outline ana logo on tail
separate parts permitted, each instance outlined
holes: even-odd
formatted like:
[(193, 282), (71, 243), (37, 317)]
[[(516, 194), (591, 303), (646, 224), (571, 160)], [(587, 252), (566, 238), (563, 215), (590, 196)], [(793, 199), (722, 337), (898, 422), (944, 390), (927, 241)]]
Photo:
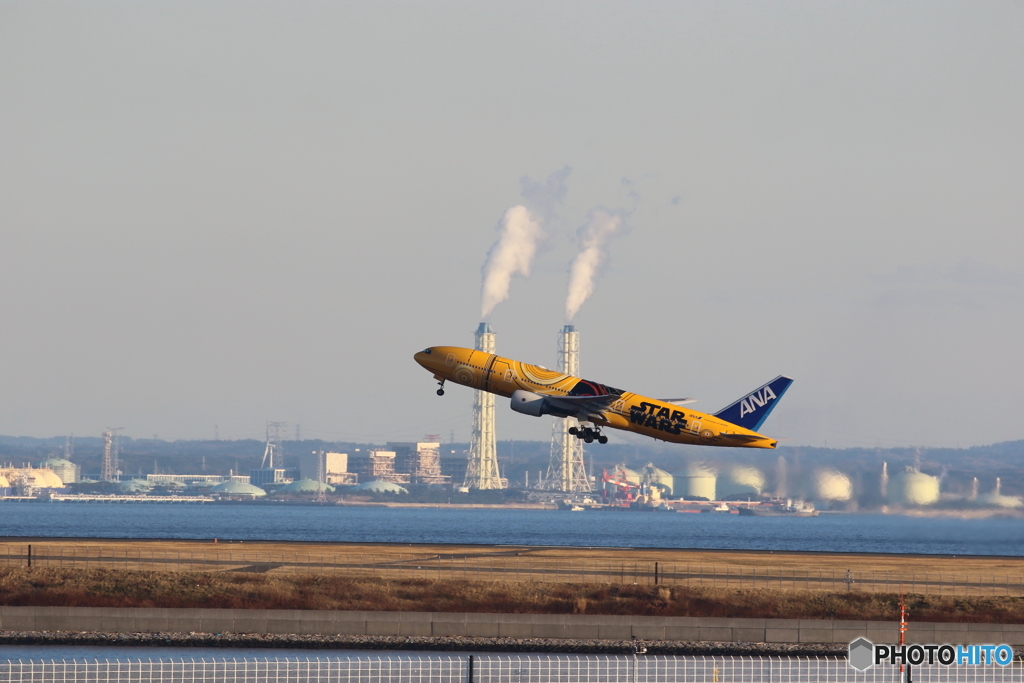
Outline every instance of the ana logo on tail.
[(765, 406), (769, 400), (774, 400), (776, 397), (770, 385), (763, 388), (763, 390), (754, 392), (741, 400), (740, 407), (740, 419), (746, 415), (754, 412), (759, 408)]
[(793, 381), (792, 379), (784, 376), (779, 376), (718, 412), (715, 416), (733, 424), (756, 432)]

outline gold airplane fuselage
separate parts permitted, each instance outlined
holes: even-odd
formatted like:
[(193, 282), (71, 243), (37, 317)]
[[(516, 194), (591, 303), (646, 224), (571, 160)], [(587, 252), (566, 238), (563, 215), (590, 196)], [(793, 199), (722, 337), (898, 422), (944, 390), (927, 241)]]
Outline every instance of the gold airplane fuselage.
[(569, 375), (469, 348), (445, 346), (435, 346), (416, 353), (414, 359), (440, 382), (451, 382), (509, 398), (518, 389), (545, 396), (573, 398), (615, 396), (614, 400), (604, 409), (580, 418), (581, 422), (591, 422), (599, 426), (623, 430), (665, 441), (684, 444), (757, 448), (776, 448), (777, 441), (716, 417), (669, 402), (627, 392)]

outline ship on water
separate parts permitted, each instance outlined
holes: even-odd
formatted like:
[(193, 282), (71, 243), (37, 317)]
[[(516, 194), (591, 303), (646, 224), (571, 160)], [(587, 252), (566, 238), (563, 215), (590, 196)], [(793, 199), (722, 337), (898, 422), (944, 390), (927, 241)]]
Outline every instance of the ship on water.
[(784, 517), (817, 517), (819, 513), (810, 502), (788, 500), (774, 500), (754, 506), (741, 507), (738, 512), (743, 516)]

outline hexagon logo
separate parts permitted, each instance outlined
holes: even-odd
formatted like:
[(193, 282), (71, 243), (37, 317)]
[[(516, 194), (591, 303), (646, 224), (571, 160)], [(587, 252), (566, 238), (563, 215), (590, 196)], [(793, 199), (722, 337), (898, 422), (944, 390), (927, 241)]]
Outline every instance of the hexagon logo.
[(873, 665), (873, 643), (865, 638), (861, 637), (849, 643), (848, 656), (848, 664), (859, 671), (864, 671)]

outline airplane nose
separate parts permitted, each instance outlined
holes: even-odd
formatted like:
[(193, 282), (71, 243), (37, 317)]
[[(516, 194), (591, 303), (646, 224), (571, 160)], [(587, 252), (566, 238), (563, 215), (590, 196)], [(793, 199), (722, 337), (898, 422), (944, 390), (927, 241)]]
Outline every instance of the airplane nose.
[(431, 349), (425, 349), (425, 350), (418, 352), (414, 354), (414, 360), (419, 364), (424, 367), (428, 367), (428, 363), (431, 358)]

